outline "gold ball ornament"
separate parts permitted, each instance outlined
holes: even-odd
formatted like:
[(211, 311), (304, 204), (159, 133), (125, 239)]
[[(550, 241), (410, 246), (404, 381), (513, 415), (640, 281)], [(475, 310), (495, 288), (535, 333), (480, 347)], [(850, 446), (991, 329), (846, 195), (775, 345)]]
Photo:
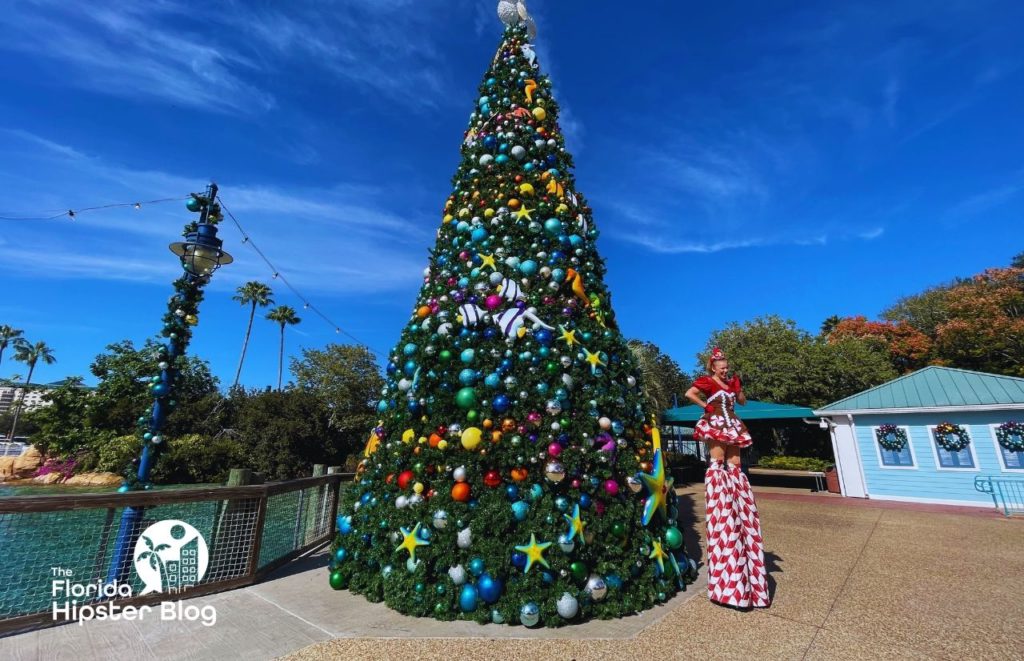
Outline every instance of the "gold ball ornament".
[(411, 443), (415, 438), (415, 433), (413, 429), (408, 429), (403, 432), (402, 439), (402, 443)]
[(533, 186), (529, 183), (522, 183), (519, 188), (520, 192), (525, 196), (533, 196), (535, 191)]
[(535, 107), (532, 112), (534, 118), (538, 121), (542, 121), (546, 118), (547, 114), (545, 109), (541, 107)]
[(198, 318), (194, 314), (189, 314), (185, 316), (185, 321), (190, 325), (196, 325), (198, 322)]

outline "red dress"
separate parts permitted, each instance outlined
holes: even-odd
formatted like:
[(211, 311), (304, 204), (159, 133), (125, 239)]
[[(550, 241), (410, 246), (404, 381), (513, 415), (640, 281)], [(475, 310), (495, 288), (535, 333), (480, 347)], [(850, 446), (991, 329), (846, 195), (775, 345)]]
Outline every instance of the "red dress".
[(712, 406), (714, 410), (705, 413), (695, 426), (694, 439), (702, 441), (713, 441), (743, 448), (752, 444), (752, 439), (745, 425), (735, 414), (736, 394), (730, 388), (721, 386), (713, 377), (705, 376), (697, 379), (693, 385), (706, 396), (708, 404)]

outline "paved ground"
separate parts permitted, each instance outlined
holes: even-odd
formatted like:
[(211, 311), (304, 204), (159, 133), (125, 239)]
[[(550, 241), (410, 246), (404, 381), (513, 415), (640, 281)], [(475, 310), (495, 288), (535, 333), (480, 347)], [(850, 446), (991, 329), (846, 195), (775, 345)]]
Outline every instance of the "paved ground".
[[(218, 619), (215, 627), (158, 622), (69, 625), (0, 640), (0, 659), (152, 659), (268, 659), (291, 653), (290, 659), (512, 659), (685, 658), (708, 659), (872, 659), (876, 658), (999, 659), (1024, 658), (1024, 551), (1024, 520), (1006, 520), (989, 510), (925, 508), (763, 490), (758, 492), (775, 601), (771, 609), (746, 613), (711, 605), (696, 585), (667, 604), (636, 617), (548, 630), (408, 618), (344, 592), (335, 593), (326, 585), (322, 556), (296, 562), (262, 585), (186, 602), (217, 607)], [(704, 501), (699, 487), (679, 492), (697, 520)], [(699, 523), (689, 531), (692, 545), (701, 533)]]

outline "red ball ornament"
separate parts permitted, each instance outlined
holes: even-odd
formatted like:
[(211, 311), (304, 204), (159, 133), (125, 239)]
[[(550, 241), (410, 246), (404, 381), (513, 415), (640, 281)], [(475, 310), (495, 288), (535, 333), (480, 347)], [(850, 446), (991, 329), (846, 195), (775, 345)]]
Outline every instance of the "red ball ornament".
[(516, 183), (521, 183), (523, 180), (523, 176), (518, 174), (517, 174), (514, 179)]
[(495, 470), (490, 470), (485, 473), (484, 478), (484, 484), (491, 488), (495, 488), (501, 485), (502, 481), (499, 473)]
[(406, 470), (399, 474), (398, 479), (398, 484), (399, 488), (403, 489), (407, 488), (409, 484), (414, 478), (414, 473), (410, 470)]

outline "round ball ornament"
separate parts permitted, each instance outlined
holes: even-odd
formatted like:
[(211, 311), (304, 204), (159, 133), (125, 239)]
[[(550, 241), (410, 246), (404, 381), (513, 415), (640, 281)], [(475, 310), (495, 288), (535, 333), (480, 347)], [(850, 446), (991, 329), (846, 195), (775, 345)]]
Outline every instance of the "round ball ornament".
[(529, 504), (524, 501), (520, 500), (512, 503), (511, 508), (514, 516), (517, 521), (524, 521), (527, 517), (529, 510)]
[(556, 602), (556, 608), (560, 617), (567, 620), (575, 618), (579, 611), (579, 607), (577, 599), (566, 591)]
[(462, 611), (467, 613), (472, 612), (477, 608), (478, 596), (477, 588), (469, 583), (462, 586), (460, 592), (459, 603)]
[(475, 389), (468, 387), (464, 387), (458, 391), (455, 398), (455, 402), (458, 407), (464, 410), (468, 410), (474, 408), (477, 403), (477, 399)]
[(438, 510), (433, 514), (432, 523), (435, 529), (442, 530), (447, 527), (448, 519), (448, 515), (446, 511), (442, 510)]
[(521, 607), (520, 612), (520, 620), (523, 625), (529, 627), (536, 626), (540, 620), (540, 610), (537, 604), (533, 602), (528, 602)]
[(493, 604), (499, 599), (503, 590), (503, 584), (500, 579), (493, 577), (486, 573), (484, 573), (478, 577), (477, 586), (478, 596), (487, 604)]
[(683, 544), (683, 536), (680, 530), (673, 526), (665, 529), (665, 541), (667, 546), (671, 549), (677, 549)]
[(496, 470), (487, 470), (484, 476), (484, 484), (491, 488), (496, 488), (502, 484), (500, 473)]
[(470, 427), (462, 432), (461, 439), (462, 446), (467, 450), (474, 450), (480, 445), (483, 433), (481, 429), (476, 427)]
[(333, 590), (341, 590), (347, 588), (348, 584), (348, 578), (340, 571), (335, 571), (330, 573), (329, 583)]
[(468, 483), (463, 482), (459, 482), (452, 487), (451, 494), (452, 499), (458, 502), (468, 502), (470, 498), (470, 487)]
[(559, 483), (566, 477), (566, 473), (564, 465), (557, 461), (549, 461), (545, 467), (545, 476), (551, 483)]
[(607, 586), (603, 578), (593, 573), (588, 579), (586, 584), (583, 590), (596, 602), (600, 602), (607, 596)]
[(558, 540), (558, 544), (561, 551), (565, 553), (570, 553), (574, 550), (575, 546), (574, 540), (564, 533), (559, 535)]

